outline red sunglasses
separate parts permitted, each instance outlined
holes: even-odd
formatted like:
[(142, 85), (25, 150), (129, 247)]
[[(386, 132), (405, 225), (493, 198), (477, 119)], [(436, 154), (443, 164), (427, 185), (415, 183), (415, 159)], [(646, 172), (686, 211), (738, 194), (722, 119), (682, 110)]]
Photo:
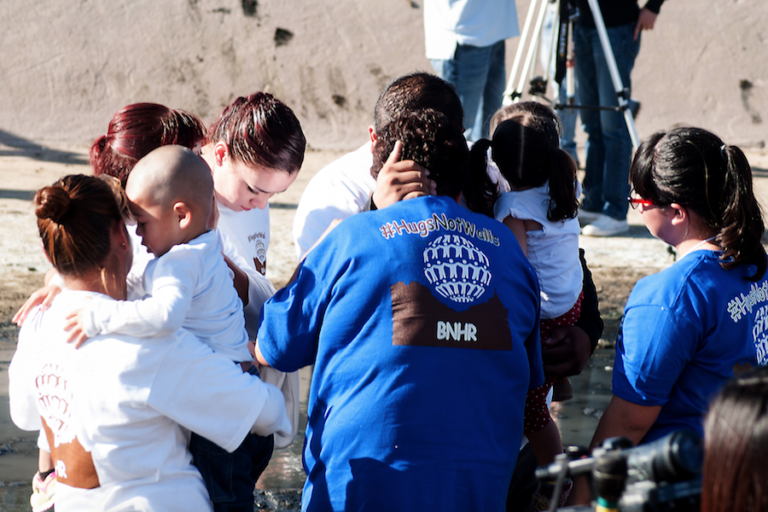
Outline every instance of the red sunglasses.
[(627, 200), (631, 208), (634, 209), (639, 205), (646, 207), (656, 206), (658, 204), (648, 199), (636, 198), (628, 195)]

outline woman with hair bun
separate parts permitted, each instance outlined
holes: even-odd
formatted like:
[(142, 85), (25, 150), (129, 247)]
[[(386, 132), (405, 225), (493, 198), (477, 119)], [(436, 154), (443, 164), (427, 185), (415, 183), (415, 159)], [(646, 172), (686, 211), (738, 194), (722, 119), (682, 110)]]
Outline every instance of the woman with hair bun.
[(126, 276), (132, 262), (131, 244), (113, 188), (102, 179), (81, 175), (66, 177), (38, 192), (35, 198), (38, 226), (45, 252), (66, 285), (47, 310), (34, 309), (20, 331), (18, 346), (9, 370), (9, 392), (12, 421), (24, 430), (44, 430), (56, 467), (56, 508), (59, 512), (91, 510), (212, 510), (207, 490), (187, 448), (188, 430), (204, 435), (228, 451), (237, 448), (249, 432), (268, 437), (286, 421), (284, 400), (278, 389), (243, 371), (228, 358), (217, 354), (185, 330), (147, 340), (129, 335), (102, 335), (89, 339), (79, 350), (67, 343), (66, 316), (92, 298), (125, 301), (127, 294)]
[(768, 454), (768, 368), (762, 367), (739, 376), (725, 386), (711, 405), (705, 421), (705, 442), (702, 489), (702, 512), (763, 512), (768, 510), (768, 465), (764, 462)]
[(106, 134), (99, 137), (93, 144), (90, 151), (90, 162), (94, 169), (94, 176), (105, 174), (119, 179), (124, 187), (129, 174), (139, 160), (153, 150), (165, 145), (180, 145), (193, 150), (199, 149), (205, 136), (205, 127), (199, 118), (182, 110), (172, 109), (160, 104), (150, 103), (135, 103), (127, 106), (118, 111), (111, 120)]
[(600, 422), (593, 440), (593, 446), (610, 437), (626, 436), (636, 443), (649, 442), (675, 430), (685, 429), (703, 433), (703, 416), (713, 395), (744, 366), (765, 365), (768, 360), (768, 281), (765, 276), (767, 260), (761, 241), (764, 229), (760, 208), (754, 195), (750, 165), (742, 151), (703, 129), (685, 127), (654, 134), (640, 145), (631, 167), (629, 180), (634, 191), (628, 199), (632, 207), (637, 209), (651, 234), (675, 248), (678, 260), (670, 268), (638, 281), (627, 302), (616, 348), (613, 382), (613, 397)]

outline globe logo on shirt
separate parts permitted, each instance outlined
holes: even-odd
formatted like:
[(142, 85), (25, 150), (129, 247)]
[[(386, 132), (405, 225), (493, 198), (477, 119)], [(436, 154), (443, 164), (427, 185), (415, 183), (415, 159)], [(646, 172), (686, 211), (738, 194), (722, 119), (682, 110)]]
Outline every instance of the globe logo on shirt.
[(42, 368), (40, 373), (35, 380), (38, 396), (39, 409), (42, 417), (53, 433), (54, 447), (72, 442), (75, 438), (75, 433), (70, 426), (71, 412), (71, 405), (73, 401), (72, 391), (66, 378), (57, 364), (49, 363)]
[(424, 273), (430, 284), (439, 294), (445, 298), (458, 303), (469, 303), (478, 300), (483, 294), (490, 283), (492, 275), (489, 270), (490, 265), (487, 256), (468, 240), (462, 236), (454, 235), (443, 235), (432, 241), (423, 252), (424, 262)]

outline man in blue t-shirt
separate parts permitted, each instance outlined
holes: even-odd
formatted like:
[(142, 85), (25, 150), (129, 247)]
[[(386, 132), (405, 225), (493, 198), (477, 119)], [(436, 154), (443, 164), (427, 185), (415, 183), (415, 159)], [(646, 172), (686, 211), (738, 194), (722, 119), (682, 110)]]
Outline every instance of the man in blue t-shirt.
[(285, 372), (315, 363), (309, 400), (304, 459), (307, 475), (302, 510), (503, 510), (522, 435), (523, 411), (527, 391), (543, 382), (538, 331), (539, 306), (537, 277), (510, 231), (494, 220), (457, 205), (467, 168), (468, 151), (461, 133), (437, 112), (426, 109), (389, 124), (378, 137), (374, 165), (383, 166), (382, 155), (398, 154), (401, 140), (403, 159), (412, 158), (428, 169), (437, 186), (438, 195), (406, 200), (381, 210), (355, 215), (342, 222), (306, 258), (293, 282), (264, 305), (256, 355), (261, 361)]

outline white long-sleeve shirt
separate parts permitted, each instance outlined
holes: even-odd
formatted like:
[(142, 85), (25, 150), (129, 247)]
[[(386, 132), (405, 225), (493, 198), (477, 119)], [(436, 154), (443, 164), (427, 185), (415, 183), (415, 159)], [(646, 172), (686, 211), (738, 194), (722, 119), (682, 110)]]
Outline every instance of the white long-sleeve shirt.
[(171, 334), (183, 326), (215, 351), (235, 361), (249, 361), (253, 359), (247, 348), (248, 341), (242, 304), (233, 285), (231, 271), (225, 263), (215, 232), (209, 231), (187, 243), (174, 246), (165, 254), (148, 262), (144, 271), (143, 286), (147, 293), (142, 299), (130, 301), (117, 301), (93, 300), (86, 305), (84, 312), (84, 332), (90, 337), (100, 334), (117, 333), (143, 337)]

